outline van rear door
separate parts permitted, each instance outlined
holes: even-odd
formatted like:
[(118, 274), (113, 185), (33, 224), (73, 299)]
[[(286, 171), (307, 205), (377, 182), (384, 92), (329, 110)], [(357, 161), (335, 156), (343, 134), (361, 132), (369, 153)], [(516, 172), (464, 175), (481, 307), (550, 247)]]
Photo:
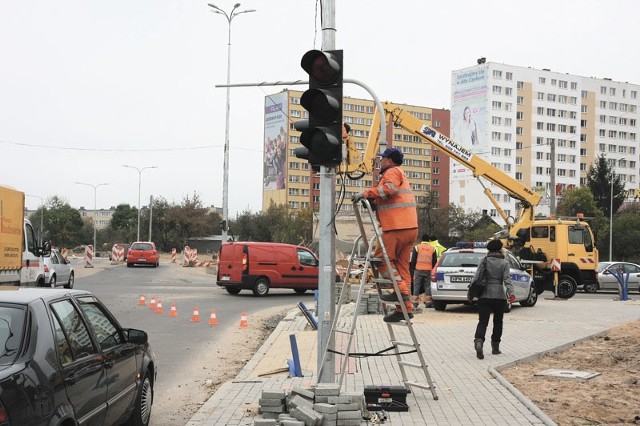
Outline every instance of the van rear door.
[(243, 266), (243, 245), (230, 243), (232, 244), (223, 244), (219, 253), (218, 276), (218, 283), (222, 285), (231, 284), (240, 284), (242, 281), (242, 272), (247, 268), (246, 259), (246, 254), (244, 254), (244, 260), (245, 264)]

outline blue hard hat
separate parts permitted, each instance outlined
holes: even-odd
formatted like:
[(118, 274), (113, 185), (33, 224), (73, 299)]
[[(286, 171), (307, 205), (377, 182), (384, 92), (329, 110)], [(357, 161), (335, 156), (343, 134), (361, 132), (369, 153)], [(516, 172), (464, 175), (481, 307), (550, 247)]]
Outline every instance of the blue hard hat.
[(392, 161), (397, 164), (402, 164), (404, 155), (403, 154), (399, 149), (394, 147), (392, 147), (385, 149), (383, 153), (379, 154), (380, 157), (386, 157), (391, 158)]

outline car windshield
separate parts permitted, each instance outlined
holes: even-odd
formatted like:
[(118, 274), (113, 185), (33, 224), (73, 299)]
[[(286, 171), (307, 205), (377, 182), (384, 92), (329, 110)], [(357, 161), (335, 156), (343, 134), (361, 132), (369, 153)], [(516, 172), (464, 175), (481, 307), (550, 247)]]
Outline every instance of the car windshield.
[(445, 267), (477, 267), (481, 263), (482, 259), (486, 256), (486, 252), (453, 252), (449, 253), (444, 253), (441, 261), (440, 266)]
[(24, 327), (26, 312), (24, 308), (13, 306), (0, 306), (0, 365), (8, 365), (12, 363), (18, 355)]
[(133, 250), (152, 250), (153, 248), (152, 244), (148, 243), (134, 243), (132, 247)]

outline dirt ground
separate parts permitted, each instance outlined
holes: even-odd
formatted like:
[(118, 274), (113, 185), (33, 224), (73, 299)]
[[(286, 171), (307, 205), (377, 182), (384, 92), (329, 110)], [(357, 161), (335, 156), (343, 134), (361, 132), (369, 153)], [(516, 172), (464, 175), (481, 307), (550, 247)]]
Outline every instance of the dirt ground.
[[(518, 365), (500, 372), (503, 376), (559, 425), (640, 424), (640, 321), (635, 321), (610, 329), (605, 335), (581, 342), (561, 352), (547, 355), (533, 362)], [(593, 378), (585, 380), (544, 376), (535, 376), (536, 373), (553, 368), (558, 369), (597, 372), (602, 374)]]

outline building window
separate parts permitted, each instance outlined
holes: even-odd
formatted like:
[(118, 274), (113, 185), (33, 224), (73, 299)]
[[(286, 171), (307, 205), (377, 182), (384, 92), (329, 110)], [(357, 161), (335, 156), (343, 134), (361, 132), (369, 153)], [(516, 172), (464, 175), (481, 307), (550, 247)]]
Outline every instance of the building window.
[(587, 113), (588, 111), (588, 106), (586, 105), (581, 105), (581, 113)]
[(506, 80), (511, 81), (513, 77), (512, 72), (506, 72), (505, 75)]
[(587, 99), (588, 95), (588, 92), (583, 90), (582, 92), (581, 90), (581, 98), (583, 99)]
[(539, 82), (540, 84), (544, 84), (546, 83), (546, 79), (543, 77), (539, 77)]
[(518, 81), (517, 84), (517, 89), (519, 90), (523, 90), (524, 88), (524, 82), (522, 81)]
[(493, 70), (493, 78), (498, 79), (502, 79), (502, 71), (497, 70)]
[(517, 96), (517, 104), (519, 105), (523, 105), (524, 103), (524, 97), (520, 96)]
[(439, 120), (434, 120), (433, 123), (434, 127), (439, 128), (441, 127), (441, 121)]

